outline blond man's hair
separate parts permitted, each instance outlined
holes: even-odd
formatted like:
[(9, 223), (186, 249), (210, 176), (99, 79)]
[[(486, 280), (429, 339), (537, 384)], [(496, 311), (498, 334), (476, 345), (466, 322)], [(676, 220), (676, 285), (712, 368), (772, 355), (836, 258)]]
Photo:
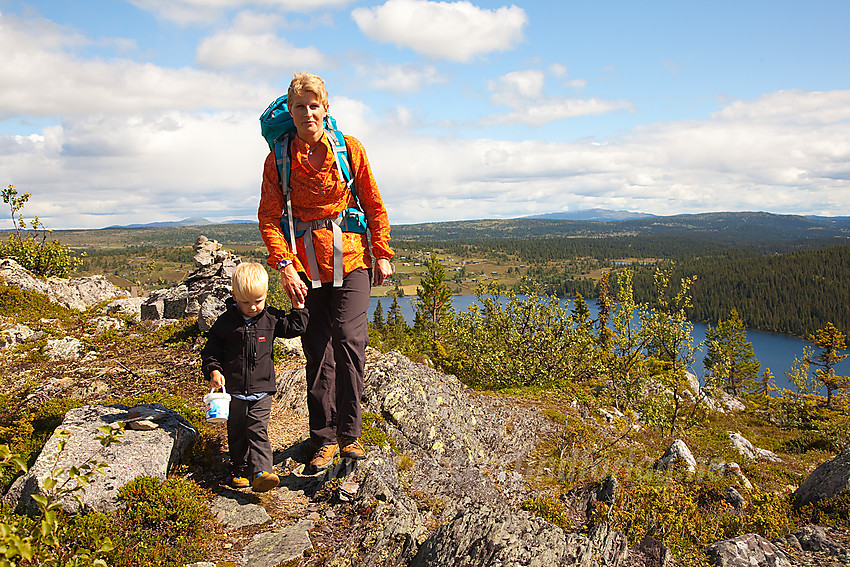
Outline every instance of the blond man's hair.
[(329, 103), (329, 99), (325, 84), (322, 78), (313, 74), (304, 72), (295, 74), (289, 86), (287, 96), (289, 101), (297, 96), (301, 96), (307, 92), (315, 94), (324, 107), (327, 108)]
[(231, 278), (233, 297), (239, 301), (246, 301), (267, 293), (268, 287), (268, 274), (264, 266), (258, 263), (252, 262), (244, 262), (236, 266)]

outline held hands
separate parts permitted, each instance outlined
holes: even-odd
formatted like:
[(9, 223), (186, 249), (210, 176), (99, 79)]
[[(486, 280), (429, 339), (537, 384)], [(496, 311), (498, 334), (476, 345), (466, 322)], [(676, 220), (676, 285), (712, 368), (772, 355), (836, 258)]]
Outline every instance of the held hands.
[(281, 283), (285, 292), (286, 292), (290, 299), (294, 308), (304, 308), (304, 304), (308, 289), (296, 270), (294, 265), (290, 264), (281, 271)]
[(213, 370), (210, 375), (210, 388), (214, 390), (224, 387), (225, 380), (223, 374), (217, 370)]
[(378, 258), (374, 271), (373, 285), (377, 286), (382, 285), (387, 278), (392, 275), (393, 270), (390, 261), (386, 258)]

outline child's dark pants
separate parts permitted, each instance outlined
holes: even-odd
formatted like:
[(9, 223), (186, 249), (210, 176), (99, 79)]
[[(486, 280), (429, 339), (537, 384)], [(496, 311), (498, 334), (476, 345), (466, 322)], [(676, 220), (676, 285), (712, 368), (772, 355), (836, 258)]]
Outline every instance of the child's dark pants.
[(234, 476), (245, 476), (250, 474), (249, 479), (258, 473), (263, 471), (272, 472), (273, 457), (271, 445), (268, 436), (268, 427), (273, 397), (271, 393), (256, 401), (247, 401), (232, 397), (230, 403), (229, 417), (227, 423), (229, 452), (233, 468)]

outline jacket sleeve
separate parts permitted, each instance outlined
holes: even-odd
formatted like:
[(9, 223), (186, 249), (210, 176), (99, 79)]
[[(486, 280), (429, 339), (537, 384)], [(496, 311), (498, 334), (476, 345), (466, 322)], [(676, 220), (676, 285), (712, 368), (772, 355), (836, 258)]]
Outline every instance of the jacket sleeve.
[(202, 366), (202, 373), (208, 381), (213, 370), (225, 373), (221, 359), (224, 352), (224, 341), (220, 331), (221, 325), (214, 324), (209, 332), (207, 341), (201, 352)]
[(276, 324), (274, 335), (286, 338), (293, 338), (304, 334), (309, 318), (309, 313), (307, 309), (301, 308), (302, 309), (294, 308), (285, 316), (282, 312)]
[(364, 147), (355, 137), (345, 136), (346, 142), (349, 150), (354, 171), (354, 186), (361, 206), (366, 214), (372, 247), (372, 253), (375, 259), (391, 259), (394, 255), (394, 251), (389, 247), (390, 231), (390, 225), (387, 212), (369, 164)]
[(267, 263), (275, 269), (281, 260), (287, 259), (293, 261), (298, 272), (306, 272), (300, 261), (294, 254), (280, 227), (280, 222), (285, 206), (285, 199), (282, 192), (274, 152), (270, 152), (267, 156), (264, 164), (260, 200), (258, 211), (259, 230), (269, 253)]

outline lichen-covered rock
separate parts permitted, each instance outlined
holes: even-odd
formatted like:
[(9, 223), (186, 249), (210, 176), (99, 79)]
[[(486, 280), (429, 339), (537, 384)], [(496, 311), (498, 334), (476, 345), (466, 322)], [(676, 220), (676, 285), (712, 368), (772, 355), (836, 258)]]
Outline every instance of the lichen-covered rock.
[(126, 316), (137, 322), (141, 320), (141, 305), (146, 299), (142, 297), (130, 297), (115, 300), (106, 305), (102, 312), (108, 315), (117, 315)]
[(42, 333), (31, 329), (25, 325), (21, 324), (17, 324), (13, 326), (0, 331), (0, 349), (10, 348), (15, 345), (27, 342), (29, 340), (39, 337)]
[[(141, 475), (151, 475), (164, 480), (169, 470), (178, 463), (184, 451), (198, 436), (197, 430), (182, 416), (158, 404), (147, 404), (133, 408), (117, 404), (112, 406), (92, 405), (69, 410), (62, 423), (47, 442), (33, 465), (28, 472), (16, 480), (2, 500), (15, 506), (19, 513), (33, 513), (37, 510), (30, 494), (45, 494), (44, 483), (54, 470), (61, 469), (66, 471), (73, 467), (81, 468), (91, 457), (106, 463), (105, 474), (96, 474), (81, 496), (82, 505), (69, 496), (59, 502), (66, 512), (73, 513), (83, 510), (107, 511), (115, 509), (119, 504), (117, 492), (128, 482)], [(157, 422), (158, 427), (150, 431), (126, 430), (121, 441), (104, 448), (96, 437), (103, 435), (98, 427), (111, 426), (134, 415), (142, 415)], [(60, 430), (71, 434), (65, 440), (64, 448), (60, 450)], [(66, 472), (60, 479), (68, 478)]]
[(15, 261), (9, 258), (0, 259), (0, 278), (7, 284), (48, 296), (50, 301), (71, 309), (82, 311), (97, 304), (111, 299), (129, 297), (129, 293), (109, 282), (104, 276), (100, 275), (72, 279), (58, 278), (39, 279), (35, 277)]
[(65, 360), (75, 360), (79, 358), (82, 348), (82, 344), (80, 340), (73, 337), (66, 337), (59, 339), (48, 339), (45, 349), (45, 353), (50, 361)]
[[(382, 354), (369, 350), (364, 397), (364, 410), (384, 416), (383, 430), (402, 458), (387, 449), (372, 449), (350, 478), (348, 486), (357, 486), (348, 534), (327, 565), (338, 567), (369, 565), (598, 565), (601, 557), (611, 565), (618, 565), (628, 553), (625, 538), (618, 532), (601, 525), (588, 535), (571, 534), (520, 508), (520, 504), (533, 494), (525, 484), (523, 472), (526, 457), (545, 435), (553, 434), (552, 424), (535, 409), (527, 408), (513, 400), (479, 395), (464, 386), (457, 378), (413, 362), (396, 352)], [(613, 499), (614, 486), (604, 494)], [(442, 526), (430, 534), (428, 526)], [(400, 471), (401, 458), (407, 463)]]
[(696, 461), (686, 444), (681, 440), (677, 438), (668, 448), (662, 456), (656, 463), (655, 468), (661, 470), (667, 470), (673, 468), (682, 468), (692, 473), (696, 471)]
[(774, 453), (768, 450), (754, 447), (750, 441), (737, 432), (728, 432), (731, 444), (743, 457), (752, 460), (767, 460), (773, 462), (781, 462), (781, 459)]
[(747, 534), (710, 545), (706, 550), (710, 565), (717, 567), (791, 567), (791, 563), (783, 552), (771, 542), (756, 534)]
[[(442, 525), (422, 545), (413, 560), (409, 563), (409, 567), (428, 567), (436, 565), (455, 565), (467, 567), (527, 567), (579, 566), (588, 567), (600, 565), (595, 556), (600, 553), (587, 536), (568, 533), (527, 511), (497, 510), (485, 506), (472, 508), (460, 513), (452, 522)], [(616, 563), (603, 563), (610, 566)]]

